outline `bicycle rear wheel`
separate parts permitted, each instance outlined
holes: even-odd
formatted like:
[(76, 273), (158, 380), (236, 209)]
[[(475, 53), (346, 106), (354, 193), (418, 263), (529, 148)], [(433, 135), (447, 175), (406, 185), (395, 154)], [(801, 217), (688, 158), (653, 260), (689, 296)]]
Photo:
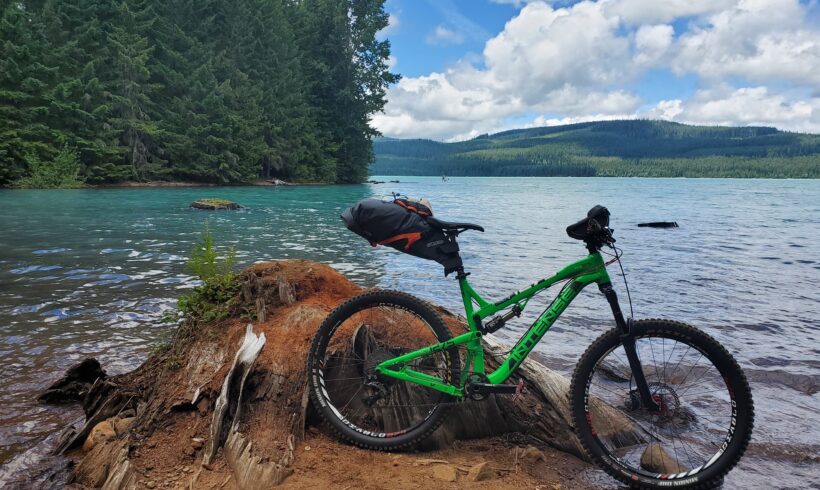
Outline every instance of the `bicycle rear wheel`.
[(641, 364), (653, 398), (660, 410), (652, 411), (643, 407), (622, 344), (620, 329), (614, 329), (599, 337), (587, 350), (576, 367), (571, 386), (572, 413), (578, 437), (591, 459), (618, 480), (640, 489), (680, 488), (695, 489), (714, 488), (739, 460), (748, 445), (753, 428), (753, 401), (747, 380), (731, 354), (710, 336), (691, 326), (667, 320), (644, 320), (633, 323), (632, 330)]
[[(451, 396), (420, 385), (377, 374), (374, 367), (384, 361), (412, 351), (450, 339), (451, 335), (438, 313), (423, 301), (403, 292), (376, 290), (358, 295), (339, 306), (326, 318), (315, 336), (308, 359), (309, 391), (312, 403), (338, 436), (360, 447), (384, 450), (408, 449), (432, 434), (442, 424)], [(458, 378), (459, 364), (458, 348), (453, 347), (410, 362), (407, 366), (416, 371), (439, 378), (451, 383)]]

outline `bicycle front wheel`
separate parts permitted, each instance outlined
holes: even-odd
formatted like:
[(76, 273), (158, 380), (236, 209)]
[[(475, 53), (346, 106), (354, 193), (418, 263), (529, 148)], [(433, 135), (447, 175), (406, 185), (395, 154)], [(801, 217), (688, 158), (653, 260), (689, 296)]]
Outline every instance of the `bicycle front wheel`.
[(637, 351), (653, 400), (660, 409), (643, 408), (622, 343), (620, 330), (614, 329), (599, 337), (587, 350), (576, 367), (571, 386), (572, 415), (579, 440), (590, 458), (612, 476), (634, 488), (645, 489), (679, 488), (696, 489), (714, 488), (740, 459), (751, 437), (753, 422), (753, 402), (748, 382), (734, 358), (712, 337), (693, 327), (678, 322), (663, 320), (645, 320), (632, 323), (632, 329)]
[[(421, 348), (449, 340), (451, 336), (439, 314), (426, 303), (406, 293), (393, 291), (373, 290), (352, 298), (335, 309), (322, 324), (314, 339), (308, 360), (309, 390), (312, 403), (338, 436), (347, 441), (364, 448), (386, 450), (408, 449), (429, 436), (440, 426), (452, 398), (444, 393), (413, 383), (378, 374), (374, 368), (382, 362)], [(452, 347), (409, 362), (406, 366), (414, 371), (452, 383), (458, 379), (459, 361), (458, 348)]]

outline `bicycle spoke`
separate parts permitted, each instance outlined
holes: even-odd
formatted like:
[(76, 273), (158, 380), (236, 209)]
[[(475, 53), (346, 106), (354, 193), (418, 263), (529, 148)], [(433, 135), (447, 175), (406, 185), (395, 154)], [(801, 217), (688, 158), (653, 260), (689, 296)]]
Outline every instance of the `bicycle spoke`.
[[(610, 350), (599, 359), (596, 368), (601, 373), (594, 375), (588, 389), (589, 397), (607, 402), (629, 420), (635, 428), (645, 432), (642, 442), (619, 445), (617, 436), (611, 442), (607, 437), (615, 436), (619, 429), (612, 419), (594, 417), (597, 431), (605, 446), (626, 465), (638, 471), (642, 470), (642, 461), (655, 469), (662, 468), (657, 451), (668, 451), (668, 458), (674, 458), (682, 471), (688, 471), (702, 466), (720, 447), (722, 438), (728, 433), (731, 416), (724, 413), (725, 402), (721, 401), (720, 389), (707, 390), (706, 386), (714, 381), (719, 373), (699, 348), (694, 356), (692, 345), (675, 338), (667, 348), (667, 337), (636, 337), (636, 350), (653, 397), (660, 406), (659, 412), (651, 413), (644, 409), (622, 351), (622, 347)], [(628, 385), (614, 381), (622, 377), (622, 371), (631, 379)], [(653, 449), (650, 444), (658, 444), (660, 449)]]
[[(402, 307), (379, 303), (352, 313), (336, 327), (327, 345), (333, 345), (332, 353), (327, 356), (323, 368), (327, 402), (345, 423), (362, 432), (404, 432), (424, 422), (443, 401), (444, 394), (402, 379), (378, 374), (375, 370), (376, 364), (440, 341), (430, 325), (417, 314)], [(404, 363), (401, 367), (445, 380), (450, 379), (446, 352), (438, 352)]]

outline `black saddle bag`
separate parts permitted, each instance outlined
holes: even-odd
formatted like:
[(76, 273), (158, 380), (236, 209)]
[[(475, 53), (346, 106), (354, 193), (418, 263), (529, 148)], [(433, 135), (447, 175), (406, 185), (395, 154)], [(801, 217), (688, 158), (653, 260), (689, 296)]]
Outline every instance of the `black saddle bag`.
[(458, 245), (455, 240), (427, 223), (425, 216), (432, 216), (432, 211), (429, 206), (413, 200), (401, 198), (393, 201), (384, 201), (376, 199), (364, 199), (342, 213), (341, 217), (348, 229), (368, 240), (373, 246), (385, 245), (410, 255), (437, 262), (445, 267), (445, 275), (455, 271), (462, 266)]

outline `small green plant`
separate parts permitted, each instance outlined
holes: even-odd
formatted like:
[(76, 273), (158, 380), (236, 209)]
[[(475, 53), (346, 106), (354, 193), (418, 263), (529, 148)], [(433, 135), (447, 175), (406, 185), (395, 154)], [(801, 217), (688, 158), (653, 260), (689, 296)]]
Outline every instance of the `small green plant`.
[(27, 160), (30, 170), (30, 174), (14, 182), (14, 186), (18, 188), (38, 189), (59, 188), (79, 188), (85, 185), (80, 175), (81, 167), (77, 152), (66, 145), (52, 161), (45, 162), (34, 156), (29, 156)]
[(220, 257), (213, 243), (213, 237), (207, 224), (188, 261), (188, 270), (201, 280), (202, 284), (194, 289), (190, 294), (183, 295), (178, 301), (179, 310), (185, 316), (193, 320), (212, 321), (226, 317), (230, 312), (234, 298), (239, 293), (239, 288), (233, 268), (235, 261), (235, 251), (232, 246), (224, 257)]
[(202, 234), (200, 241), (196, 244), (188, 261), (187, 267), (190, 272), (204, 282), (218, 280), (220, 276), (233, 276), (233, 267), (235, 263), (235, 251), (232, 246), (228, 251), (226, 256), (220, 260), (217, 251), (214, 246), (213, 239), (210, 229), (210, 225), (206, 222), (205, 229)]

